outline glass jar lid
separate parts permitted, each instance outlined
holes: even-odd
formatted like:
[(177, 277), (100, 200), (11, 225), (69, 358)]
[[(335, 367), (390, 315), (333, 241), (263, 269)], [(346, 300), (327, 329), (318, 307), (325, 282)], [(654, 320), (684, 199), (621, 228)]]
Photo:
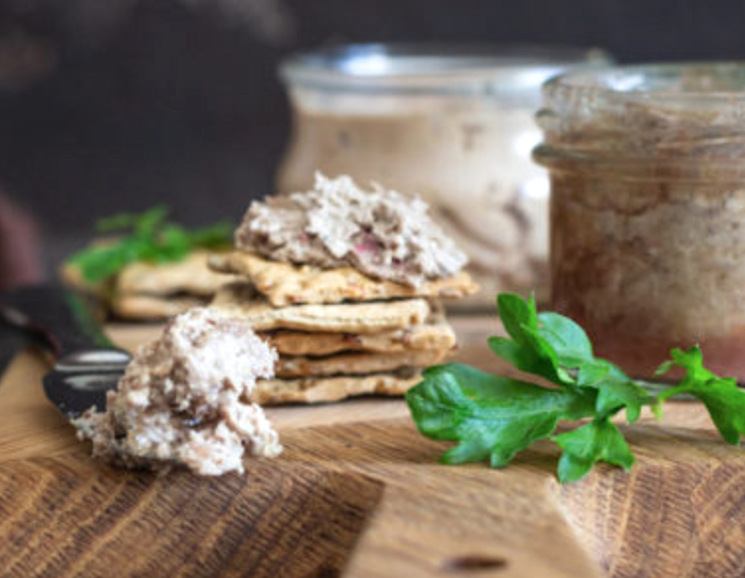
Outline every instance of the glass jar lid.
[(524, 94), (537, 96), (540, 85), (548, 79), (572, 66), (608, 64), (610, 59), (603, 50), (560, 47), (503, 47), (483, 45), (411, 44), (353, 44), (333, 46), (292, 56), (283, 62), (280, 69), (281, 76), (290, 86), (340, 92), (399, 94)]

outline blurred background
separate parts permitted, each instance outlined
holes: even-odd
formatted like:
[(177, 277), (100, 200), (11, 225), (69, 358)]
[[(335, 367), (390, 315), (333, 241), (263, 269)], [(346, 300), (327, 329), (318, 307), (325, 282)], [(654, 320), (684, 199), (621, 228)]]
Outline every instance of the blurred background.
[[(0, 204), (0, 227), (6, 231), (0, 245), (24, 247), (23, 251), (43, 253), (43, 268), (49, 272), (63, 257), (89, 239), (95, 217), (122, 210), (141, 210), (165, 199), (172, 206), (174, 217), (192, 225), (232, 217), (238, 220), (249, 200), (272, 192), (277, 164), (288, 136), (290, 112), (277, 72), (278, 61), (291, 52), (339, 42), (427, 41), (561, 44), (605, 48), (620, 62), (743, 58), (745, 54), (745, 3), (654, 0), (526, 0), (516, 1), (471, 0), (323, 1), (291, 0), (0, 0), (0, 186), (7, 196)], [(0, 257), (16, 261), (22, 277), (37, 278), (41, 271), (22, 255)], [(34, 214), (43, 242), (41, 249), (20, 241), (34, 233), (27, 214)]]

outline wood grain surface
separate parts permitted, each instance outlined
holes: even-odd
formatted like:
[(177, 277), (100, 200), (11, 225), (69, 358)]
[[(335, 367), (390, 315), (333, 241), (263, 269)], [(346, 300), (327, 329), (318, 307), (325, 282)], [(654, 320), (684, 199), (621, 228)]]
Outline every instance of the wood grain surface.
[[(419, 436), (401, 400), (366, 399), (312, 407), (272, 408), (267, 412), (280, 430), (285, 451), (277, 460), (251, 459), (246, 474), (203, 479), (179, 470), (164, 476), (120, 471), (90, 460), (87, 447), (76, 441), (72, 429), (43, 396), (40, 382), (45, 361), (31, 350), (18, 356), (0, 382), (0, 577), (207, 576), (270, 576), (363, 577), (488, 576), (533, 578), (648, 577), (745, 577), (745, 453), (719, 441), (705, 413), (696, 404), (670, 404), (662, 427), (648, 417), (623, 429), (639, 461), (630, 474), (602, 465), (581, 482), (562, 487), (554, 480), (557, 446), (545, 441), (522, 453), (511, 467), (498, 471), (479, 465), (448, 467), (435, 462), (447, 445)], [(459, 359), (487, 368), (499, 367), (482, 342), (496, 330), (491, 320), (460, 318), (456, 328), (463, 344)], [(111, 333), (122, 345), (132, 348), (155, 334), (152, 327), (114, 327)]]

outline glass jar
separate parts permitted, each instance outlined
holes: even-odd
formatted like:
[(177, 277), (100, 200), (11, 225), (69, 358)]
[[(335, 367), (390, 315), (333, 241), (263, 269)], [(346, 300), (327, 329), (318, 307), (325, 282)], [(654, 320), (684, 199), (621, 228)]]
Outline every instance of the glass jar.
[(285, 193), (311, 188), (315, 170), (330, 176), (348, 174), (365, 187), (371, 182), (406, 193), (417, 193), (431, 205), (432, 213), (470, 258), (470, 270), (482, 287), (480, 294), (460, 306), (493, 308), (495, 293), (501, 290), (544, 290), (547, 258), (548, 182), (544, 170), (530, 161), (530, 151), (541, 139), (533, 117), (540, 101), (540, 84), (565, 68), (581, 63), (606, 61), (601, 52), (564, 49), (540, 50), (442, 46), (351, 45), (322, 50), (288, 59), (280, 69), (288, 89), (294, 113), (291, 139), (278, 174), (278, 190)]
[(544, 109), (537, 115), (545, 140), (533, 153), (536, 160), (549, 169), (551, 188), (551, 246), (550, 267), (553, 307), (586, 327), (599, 352), (639, 377), (649, 377), (673, 347), (687, 348), (698, 343), (703, 349), (705, 363), (715, 372), (745, 380), (745, 63), (700, 63), (618, 67), (591, 73), (571, 73), (548, 82), (544, 88)]

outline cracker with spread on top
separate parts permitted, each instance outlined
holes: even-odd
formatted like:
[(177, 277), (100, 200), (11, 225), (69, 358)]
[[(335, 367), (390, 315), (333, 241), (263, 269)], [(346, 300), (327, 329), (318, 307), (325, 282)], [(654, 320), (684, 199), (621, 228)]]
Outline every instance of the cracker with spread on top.
[(437, 280), (427, 281), (415, 286), (373, 279), (351, 267), (327, 269), (306, 265), (301, 266), (269, 260), (250, 252), (237, 251), (210, 257), (209, 266), (215, 271), (235, 275), (246, 279), (268, 298), (273, 306), (278, 307), (295, 304), (312, 304), (335, 303), (346, 301), (369, 301), (373, 300), (420, 297), (427, 298), (460, 298), (473, 294), (478, 288), (467, 273), (462, 271), (452, 276)]
[(479, 289), (463, 269), (467, 259), (428, 214), (428, 207), (421, 199), (377, 186), (364, 191), (345, 175), (330, 179), (318, 174), (311, 191), (270, 197), (252, 203), (235, 234), (235, 252), (210, 257), (209, 265), (214, 271), (231, 274), (242, 280), (220, 288), (211, 306), (247, 320), (280, 350), (275, 379), (261, 381), (252, 395), (262, 403), (316, 403), (336, 401), (359, 395), (400, 396), (420, 380), (422, 368), (442, 362), (455, 345), (455, 334), (447, 322), (438, 300), (465, 297)]

